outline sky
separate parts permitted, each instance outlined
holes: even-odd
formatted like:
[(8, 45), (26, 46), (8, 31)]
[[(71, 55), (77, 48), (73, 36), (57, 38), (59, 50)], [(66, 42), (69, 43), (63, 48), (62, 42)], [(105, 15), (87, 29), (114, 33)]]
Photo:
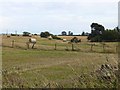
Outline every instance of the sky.
[(120, 2), (119, 0), (118, 7), (118, 26), (120, 30)]
[(15, 33), (16, 30), (18, 32), (16, 33), (21, 33), (25, 31), (27, 31), (31, 33), (36, 33), (40, 34), (41, 32), (48, 31), (53, 34), (57, 34), (55, 35), (61, 34), (62, 31), (71, 31), (75, 34), (80, 34), (84, 31), (85, 32), (91, 32), (90, 26), (94, 21), (94, 23), (98, 23), (102, 25), (107, 29), (112, 29), (118, 26), (118, 1), (120, 0), (0, 0), (0, 33)]

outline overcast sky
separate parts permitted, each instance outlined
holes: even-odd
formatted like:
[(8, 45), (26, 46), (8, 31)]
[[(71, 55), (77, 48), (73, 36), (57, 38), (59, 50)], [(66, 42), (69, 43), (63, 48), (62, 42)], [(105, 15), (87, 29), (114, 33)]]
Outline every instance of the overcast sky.
[(71, 31), (75, 34), (81, 34), (82, 32), (83, 31), (88, 32), (92, 31), (90, 29), (90, 25), (94, 22), (101, 24), (104, 26), (106, 27), (104, 28), (112, 29), (118, 25), (118, 1), (120, 0), (0, 0), (0, 33), (6, 33), (8, 30), (8, 33), (15, 33), (16, 30), (18, 33), (22, 33), (23, 31), (27, 31), (33, 33), (39, 33), (43, 31), (48, 31), (54, 34), (60, 34), (63, 30), (68, 31), (70, 30)]

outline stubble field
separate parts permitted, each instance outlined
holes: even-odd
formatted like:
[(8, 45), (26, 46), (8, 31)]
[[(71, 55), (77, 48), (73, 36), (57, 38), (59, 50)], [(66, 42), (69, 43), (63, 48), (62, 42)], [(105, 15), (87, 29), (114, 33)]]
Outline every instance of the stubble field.
[[(103, 48), (102, 43), (94, 43), (94, 45), (91, 51), (91, 46), (93, 43), (87, 41), (86, 37), (82, 37), (80, 36), (78, 37), (83, 41), (77, 44), (73, 44), (74, 46), (74, 50), (72, 50), (72, 44), (67, 42), (63, 42), (62, 40), (52, 40), (40, 38), (39, 36), (32, 36), (37, 39), (37, 42), (34, 48), (35, 49), (27, 49), (26, 43), (30, 37), (14, 36), (9, 37), (3, 36), (2, 39), (2, 79), (3, 77), (2, 84), (3, 88), (77, 88), (116, 88), (117, 86), (117, 80), (115, 72), (115, 70), (117, 67), (118, 54), (117, 53), (117, 42), (104, 42), (105, 44), (105, 48)], [(106, 73), (106, 71), (101, 73), (101, 66), (106, 64), (113, 68), (107, 71), (110, 76), (104, 76), (108, 74), (103, 75), (103, 73)], [(13, 40), (15, 40), (14, 44), (13, 48), (11, 44)], [(64, 37), (60, 36), (63, 38), (69, 39), (72, 37)], [(56, 45), (56, 51), (55, 48), (55, 43)]]

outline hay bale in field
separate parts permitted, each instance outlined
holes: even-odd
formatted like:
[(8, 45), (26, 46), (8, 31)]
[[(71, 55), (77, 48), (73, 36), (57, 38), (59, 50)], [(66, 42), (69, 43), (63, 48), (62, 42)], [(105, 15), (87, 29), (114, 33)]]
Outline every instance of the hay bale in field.
[(29, 37), (32, 37), (32, 34), (29, 34)]
[(50, 40), (52, 40), (53, 39), (51, 35), (47, 38)]
[(33, 44), (32, 47), (33, 50), (34, 46), (35, 45), (37, 40), (35, 38), (31, 38), (27, 41), (29, 42), (26, 42), (28, 49), (29, 47), (30, 46), (28, 45)]
[(30, 38), (29, 41), (29, 43), (36, 43), (36, 39), (34, 38)]
[(63, 42), (66, 42), (67, 40), (68, 39), (63, 39)]

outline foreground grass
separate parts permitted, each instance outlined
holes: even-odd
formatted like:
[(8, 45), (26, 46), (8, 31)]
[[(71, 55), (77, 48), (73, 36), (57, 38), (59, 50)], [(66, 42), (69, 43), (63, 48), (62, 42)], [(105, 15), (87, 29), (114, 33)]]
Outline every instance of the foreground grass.
[[(28, 88), (29, 87), (33, 88), (34, 87), (59, 87), (69, 87), (76, 88), (74, 87), (85, 88), (90, 88), (99, 87), (104, 88), (102, 87), (111, 88), (116, 87), (116, 78), (109, 82), (110, 81), (99, 80), (95, 73), (94, 74), (95, 70), (99, 69), (101, 65), (106, 63), (107, 64), (116, 65), (117, 63), (117, 54), (111, 53), (111, 54), (106, 53), (88, 52), (84, 52), (78, 51), (80, 52), (74, 51), (59, 51), (51, 50), (53, 51), (36, 50), (38, 49), (30, 50), (24, 50), (15, 48), (3, 47), (3, 54), (2, 52), (3, 58), (3, 87), (24, 87)], [(107, 61), (106, 59), (107, 56)]]

